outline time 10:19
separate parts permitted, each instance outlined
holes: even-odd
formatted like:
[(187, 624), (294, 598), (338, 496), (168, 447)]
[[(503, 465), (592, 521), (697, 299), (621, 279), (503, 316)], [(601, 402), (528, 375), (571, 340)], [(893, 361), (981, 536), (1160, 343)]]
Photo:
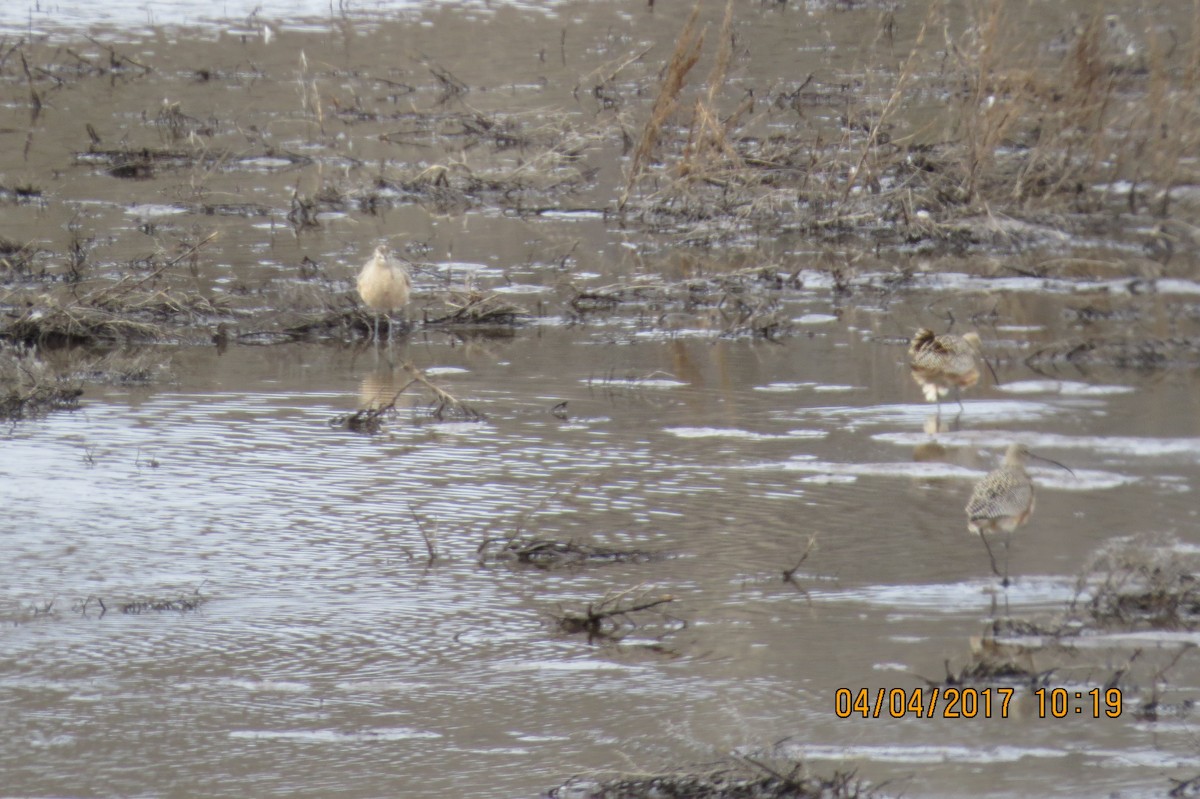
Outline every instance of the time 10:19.
[[(1096, 688), (1086, 692), (1068, 690), (1064, 688), (1045, 689), (1041, 688), (1031, 692), (1038, 698), (1039, 717), (1063, 718), (1069, 715), (1084, 715), (1089, 709), (1093, 718), (1100, 718), (1102, 713), (1109, 718), (1118, 718), (1122, 712), (1122, 691), (1117, 688), (1102, 689)], [(1090, 708), (1085, 702), (1090, 697)]]

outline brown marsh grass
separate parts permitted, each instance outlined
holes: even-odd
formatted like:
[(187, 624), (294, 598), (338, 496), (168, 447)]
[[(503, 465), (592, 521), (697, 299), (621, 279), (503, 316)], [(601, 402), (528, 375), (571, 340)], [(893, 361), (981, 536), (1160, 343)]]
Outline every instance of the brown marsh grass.
[[(734, 218), (756, 232), (801, 229), (812, 235), (855, 231), (883, 241), (947, 240), (957, 237), (994, 243), (1001, 217), (1049, 222), (1066, 233), (1089, 224), (1095, 214), (1169, 218), (1180, 201), (1172, 189), (1200, 184), (1195, 152), (1200, 151), (1200, 41), (1166, 46), (1151, 28), (1131, 33), (1129, 45), (1114, 32), (1115, 20), (1098, 12), (1056, 40), (1032, 40), (1026, 23), (1000, 0), (975, 4), (969, 25), (956, 34), (947, 10), (933, 3), (888, 85), (857, 95), (843, 93), (843, 135), (832, 138), (800, 116), (791, 134), (759, 135), (762, 123), (820, 98), (819, 87), (776, 97), (755, 113), (729, 94), (728, 10), (709, 80), (689, 106), (685, 101), (687, 84), (705, 41), (692, 14), (679, 36), (632, 160), (619, 207), (660, 230), (694, 231), (720, 218)], [(935, 116), (913, 116), (911, 97), (944, 97)], [(925, 34), (940, 28), (947, 32), (940, 42)], [(688, 107), (691, 119), (667, 123)], [(638, 196), (634, 190), (651, 179), (652, 189)], [(1195, 8), (1193, 26), (1200, 29), (1200, 7)], [(658, 169), (650, 169), (651, 153), (657, 153)], [(715, 109), (736, 108), (723, 118)]]
[[(962, 16), (935, 2), (906, 17), (881, 12), (878, 34), (850, 69), (864, 80), (839, 83), (837, 75), (779, 76), (772, 85), (753, 85), (747, 77), (755, 46), (737, 38), (743, 6), (728, 2), (711, 36), (695, 6), (660, 62), (638, 47), (588, 76), (599, 109), (590, 117), (564, 106), (522, 111), (481, 111), (464, 102), (472, 89), (442, 66), (424, 64), (426, 84), (387, 82), (388, 98), (369, 103), (377, 79), (348, 77), (345, 91), (304, 67), (301, 106), (313, 143), (331, 148), (336, 127), (374, 126), (382, 147), (429, 147), (429, 159), (354, 165), (346, 152), (347, 169), (319, 170), (315, 179), (251, 202), (226, 202), (209, 193), (213, 176), (265, 158), (310, 170), (316, 160), (283, 147), (266, 132), (175, 102), (143, 110), (143, 125), (108, 145), (96, 130), (113, 127), (106, 119), (82, 125), (71, 169), (133, 181), (176, 181), (177, 211), (205, 216), (286, 219), (300, 240), (322, 229), (324, 214), (373, 216), (390, 207), (417, 203), (433, 213), (458, 215), (486, 209), (522, 218), (558, 211), (588, 211), (622, 227), (634, 245), (681, 246), (700, 252), (795, 234), (841, 247), (914, 247), (953, 253), (971, 247), (1016, 251), (1085, 232), (1112, 242), (1154, 231), (1161, 248), (1197, 250), (1195, 189), (1200, 178), (1200, 5), (1193, 5), (1191, 37), (1169, 38), (1147, 18), (1115, 19), (1098, 11), (1068, 29), (1037, 35), (1008, 3), (978, 0)], [(0, 340), (53, 344), (178, 341), (183, 330), (254, 325), (241, 343), (272, 343), (316, 336), (354, 338), (361, 329), (361, 313), (337, 281), (324, 281), (319, 297), (301, 297), (281, 279), (265, 290), (202, 292), (178, 265), (195, 267), (208, 227), (196, 225), (182, 261), (159, 251), (142, 262), (100, 262), (86, 230), (60, 246), (0, 239)], [(89, 81), (152, 81), (170, 70), (130, 59), (104, 44), (94, 54), (21, 40), (0, 46), (0, 89), (32, 113), (69, 87)], [(714, 281), (679, 295), (678, 312), (702, 314), (721, 334), (773, 338), (790, 332), (770, 293), (749, 295)], [(527, 319), (526, 311), (488, 292), (446, 292), (441, 307), (428, 306), (426, 325), (509, 329)], [(564, 295), (563, 302), (578, 314), (622, 309), (648, 290), (622, 285)], [(35, 175), (0, 188), (0, 206), (48, 202)], [(908, 28), (907, 46), (892, 52), (897, 28)], [(623, 168), (606, 170), (597, 164), (613, 155)], [(66, 274), (48, 274), (46, 263), (66, 264)], [(211, 70), (196, 78), (202, 85), (222, 78)]]

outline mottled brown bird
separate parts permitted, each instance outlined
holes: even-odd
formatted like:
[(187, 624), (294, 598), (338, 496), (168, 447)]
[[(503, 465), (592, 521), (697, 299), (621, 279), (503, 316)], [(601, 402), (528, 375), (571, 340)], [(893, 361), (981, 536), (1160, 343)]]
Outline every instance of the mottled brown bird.
[[(1026, 523), (1034, 508), (1034, 485), (1025, 467), (1031, 457), (1056, 465), (1070, 472), (1069, 468), (1059, 462), (1032, 454), (1024, 444), (1014, 443), (1008, 447), (1002, 466), (990, 472), (976, 484), (966, 508), (969, 531), (980, 536), (987, 549), (994, 573), (1002, 578), (1002, 585), (1008, 586), (1008, 551), (1010, 534)], [(998, 569), (987, 536), (993, 533), (1004, 533), (1005, 565), (1003, 575)]]
[(961, 411), (961, 389), (975, 386), (980, 376), (979, 365), (981, 341), (977, 333), (971, 332), (961, 336), (950, 334), (936, 335), (928, 329), (920, 328), (912, 339), (908, 350), (913, 378), (921, 388), (927, 401), (937, 401), (940, 416), (940, 398), (946, 396), (952, 388)]
[(411, 279), (408, 271), (403, 263), (392, 255), (387, 245), (379, 245), (375, 250), (373, 256), (366, 262), (357, 278), (357, 289), (365, 305), (375, 312), (373, 338), (375, 342), (379, 341), (379, 317), (381, 312), (388, 315), (388, 340), (391, 341), (393, 333), (392, 312), (403, 308), (409, 301), (411, 290)]

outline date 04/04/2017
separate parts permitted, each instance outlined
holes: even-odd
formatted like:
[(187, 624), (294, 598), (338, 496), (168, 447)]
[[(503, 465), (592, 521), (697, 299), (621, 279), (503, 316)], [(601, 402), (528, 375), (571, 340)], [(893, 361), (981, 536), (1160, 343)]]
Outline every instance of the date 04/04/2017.
[[(937, 716), (945, 718), (1008, 718), (1009, 704), (1016, 690), (1010, 687), (982, 688), (937, 687), (931, 688), (898, 689), (839, 688), (835, 693), (835, 713), (840, 719), (860, 714), (863, 718), (902, 717), (931, 718)], [(1122, 694), (1119, 688), (1074, 691), (1063, 688), (1040, 688), (1031, 692), (1038, 700), (1038, 717), (1064, 718), (1070, 715), (1117, 718), (1122, 713)]]

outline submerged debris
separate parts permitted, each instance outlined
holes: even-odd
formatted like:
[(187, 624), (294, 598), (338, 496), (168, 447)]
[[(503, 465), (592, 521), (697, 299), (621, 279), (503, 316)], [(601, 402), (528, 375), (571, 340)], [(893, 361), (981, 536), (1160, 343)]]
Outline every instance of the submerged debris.
[(1200, 366), (1200, 338), (1093, 338), (1065, 340), (1042, 347), (1026, 358), (1025, 363), (1036, 372), (1063, 366), (1100, 365), (1129, 369), (1158, 369), (1182, 366)]
[(152, 599), (138, 600), (118, 605), (119, 611), (124, 614), (134, 615), (155, 612), (185, 612), (197, 610), (207, 602), (209, 598), (199, 595), (167, 599)]
[(412, 386), (421, 386), (429, 393), (430, 399), (426, 407), (428, 416), (438, 422), (451, 420), (468, 421), (479, 421), (485, 418), (483, 414), (431, 381), (421, 369), (403, 360), (399, 365), (411, 376), (410, 380), (392, 394), (389, 401), (383, 403), (378, 396), (367, 406), (352, 413), (336, 416), (329, 421), (330, 426), (358, 433), (375, 434), (381, 431), (385, 420), (396, 415), (395, 402)]
[(486, 539), (477, 550), (481, 561), (510, 562), (533, 566), (544, 569), (616, 563), (637, 563), (649, 561), (662, 556), (658, 553), (642, 550), (623, 550), (571, 541), (562, 541), (540, 537), (516, 538), (501, 541)]
[[(115, 609), (123, 614), (132, 615), (169, 612), (189, 612), (198, 610), (209, 601), (209, 597), (201, 594), (199, 587), (192, 593), (169, 598), (149, 598), (122, 602), (115, 605)], [(96, 618), (103, 618), (111, 608), (102, 597), (90, 595), (81, 599), (72, 600), (69, 604), (70, 612), (89, 618), (94, 613)], [(56, 600), (48, 600), (38, 603), (33, 603), (21, 609), (20, 616), (32, 618), (57, 617), (58, 613)]]
[(339, 415), (333, 418), (329, 422), (330, 427), (345, 429), (350, 432), (374, 435), (382, 431), (385, 420), (395, 413), (395, 400), (399, 398), (399, 394), (389, 403), (379, 407), (370, 407), (362, 408), (350, 414)]
[(687, 626), (683, 620), (669, 616), (656, 608), (674, 601), (674, 597), (670, 595), (652, 595), (639, 587), (616, 593), (608, 593), (600, 600), (589, 604), (582, 610), (565, 610), (552, 616), (559, 630), (567, 634), (587, 633), (590, 642), (598, 640), (618, 641), (635, 630), (646, 630), (648, 622), (639, 622), (633, 615), (655, 610), (651, 617), (660, 627), (659, 638)]
[(620, 776), (604, 779), (576, 777), (546, 793), (547, 799), (646, 799), (650, 797), (665, 799), (871, 799), (884, 796), (877, 789), (865, 783), (853, 772), (836, 771), (827, 777), (809, 775), (803, 763), (794, 757), (783, 758), (757, 754), (736, 756), (717, 766), (705, 765), (693, 770), (652, 775)]

